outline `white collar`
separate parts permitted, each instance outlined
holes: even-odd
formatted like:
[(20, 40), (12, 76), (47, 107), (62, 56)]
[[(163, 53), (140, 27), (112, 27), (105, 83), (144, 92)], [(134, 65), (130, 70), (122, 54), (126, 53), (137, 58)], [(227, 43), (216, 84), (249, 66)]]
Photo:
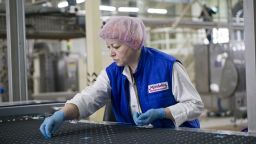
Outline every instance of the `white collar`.
[(124, 68), (122, 74), (127, 77), (128, 81), (131, 83), (133, 83), (132, 77), (130, 71), (129, 66), (124, 66)]

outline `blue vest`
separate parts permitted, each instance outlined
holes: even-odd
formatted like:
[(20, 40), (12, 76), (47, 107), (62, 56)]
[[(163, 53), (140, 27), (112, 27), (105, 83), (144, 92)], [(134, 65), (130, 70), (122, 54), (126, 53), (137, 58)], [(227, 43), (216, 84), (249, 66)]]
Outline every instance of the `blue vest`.
[[(137, 69), (134, 75), (137, 87), (140, 105), (143, 113), (150, 109), (164, 108), (173, 105), (177, 103), (173, 95), (172, 90), (172, 73), (173, 65), (177, 60), (173, 57), (169, 55), (152, 48), (142, 47), (140, 58)], [(117, 122), (130, 123), (134, 124), (130, 108), (130, 101), (129, 82), (127, 78), (122, 73), (125, 67), (118, 67), (115, 62), (105, 68), (110, 81), (110, 85), (112, 89), (111, 93), (112, 109), (115, 116)], [(154, 127), (175, 127), (173, 122), (168, 119), (160, 119), (162, 120), (157, 120), (152, 123)], [(182, 124), (181, 127), (185, 127), (198, 128), (200, 127), (199, 121), (197, 120), (187, 121)]]

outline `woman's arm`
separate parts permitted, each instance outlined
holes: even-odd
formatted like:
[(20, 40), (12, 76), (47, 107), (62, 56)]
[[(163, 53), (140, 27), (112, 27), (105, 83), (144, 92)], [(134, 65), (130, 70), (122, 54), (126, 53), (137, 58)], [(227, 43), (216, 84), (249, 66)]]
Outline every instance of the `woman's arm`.
[(173, 65), (172, 82), (172, 88), (173, 94), (175, 98), (178, 103), (172, 106), (165, 108), (165, 112), (166, 118), (173, 120), (177, 127), (183, 123), (188, 120), (192, 120), (198, 118), (202, 112), (204, 107), (203, 103), (198, 92), (197, 91), (194, 87), (186, 72), (184, 67), (179, 63), (178, 62)]
[(81, 92), (75, 95), (71, 100), (67, 101), (62, 111), (64, 111), (65, 115), (68, 119), (71, 119), (83, 117), (88, 117), (100, 108), (104, 106), (109, 99), (110, 99), (111, 89), (109, 82), (109, 79), (105, 70), (103, 70), (98, 76), (96, 80), (93, 85), (87, 87)]

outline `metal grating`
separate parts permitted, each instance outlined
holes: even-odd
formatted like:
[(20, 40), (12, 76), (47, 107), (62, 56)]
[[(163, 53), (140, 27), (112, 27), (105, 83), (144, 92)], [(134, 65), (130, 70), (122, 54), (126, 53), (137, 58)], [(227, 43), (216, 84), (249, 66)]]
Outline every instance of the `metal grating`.
[[(32, 15), (27, 14), (25, 17), (26, 19), (25, 24), (26, 22), (26, 38), (31, 39), (65, 39), (78, 38), (85, 37), (85, 29), (84, 22), (83, 17), (85, 16), (77, 16), (73, 14), (71, 14), (59, 13), (54, 15), (50, 13), (48, 14), (43, 14), (37, 13), (39, 14), (30, 14)], [(0, 38), (2, 38), (6, 39), (6, 20), (5, 13), (0, 13)], [(79, 23), (79, 21), (82, 21), (83, 23)]]
[[(6, 41), (2, 39), (0, 39), (0, 85), (2, 88), (3, 86), (5, 90), (4, 94), (0, 94), (0, 104), (1, 102), (2, 101), (8, 101), (7, 92), (8, 94), (8, 73), (7, 56), (7, 50)], [(0, 26), (1, 24), (1, 19), (0, 21)]]
[(21, 121), (0, 123), (0, 144), (18, 144), (22, 143), (27, 144), (41, 144), (45, 143), (58, 144), (82, 144), (86, 143), (93, 144), (120, 144), (124, 143), (131, 144), (151, 143), (160, 144), (166, 143), (179, 144), (256, 144), (256, 137), (221, 134), (208, 133), (178, 130), (168, 129), (158, 129), (140, 128), (127, 125), (108, 125), (85, 123), (76, 123), (78, 124), (67, 123), (63, 124), (60, 130), (55, 134), (53, 138), (49, 140), (45, 140), (41, 135), (38, 129), (42, 121), (40, 120), (29, 120), (25, 121)]

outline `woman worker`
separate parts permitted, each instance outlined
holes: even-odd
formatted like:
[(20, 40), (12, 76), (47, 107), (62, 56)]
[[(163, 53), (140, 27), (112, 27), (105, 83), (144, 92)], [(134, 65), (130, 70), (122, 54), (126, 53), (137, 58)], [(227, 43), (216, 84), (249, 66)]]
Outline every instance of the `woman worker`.
[(134, 125), (142, 126), (151, 124), (154, 127), (182, 127), (199, 128), (200, 126), (198, 119), (203, 109), (203, 103), (198, 93), (192, 84), (182, 64), (174, 57), (166, 54), (155, 49), (144, 46), (145, 36), (145, 27), (143, 23), (140, 19), (131, 17), (121, 16), (119, 17), (111, 17), (102, 28), (100, 33), (100, 37), (105, 40), (111, 56), (114, 62), (102, 71), (93, 85), (86, 88), (82, 91), (74, 96), (71, 100), (67, 101), (63, 108), (44, 120), (40, 127), (41, 132), (45, 138), (51, 138), (53, 134), (65, 120), (78, 119), (82, 117), (88, 117), (100, 108), (104, 106), (109, 99), (111, 99), (112, 109), (114, 115), (117, 122), (126, 123), (130, 123)]

